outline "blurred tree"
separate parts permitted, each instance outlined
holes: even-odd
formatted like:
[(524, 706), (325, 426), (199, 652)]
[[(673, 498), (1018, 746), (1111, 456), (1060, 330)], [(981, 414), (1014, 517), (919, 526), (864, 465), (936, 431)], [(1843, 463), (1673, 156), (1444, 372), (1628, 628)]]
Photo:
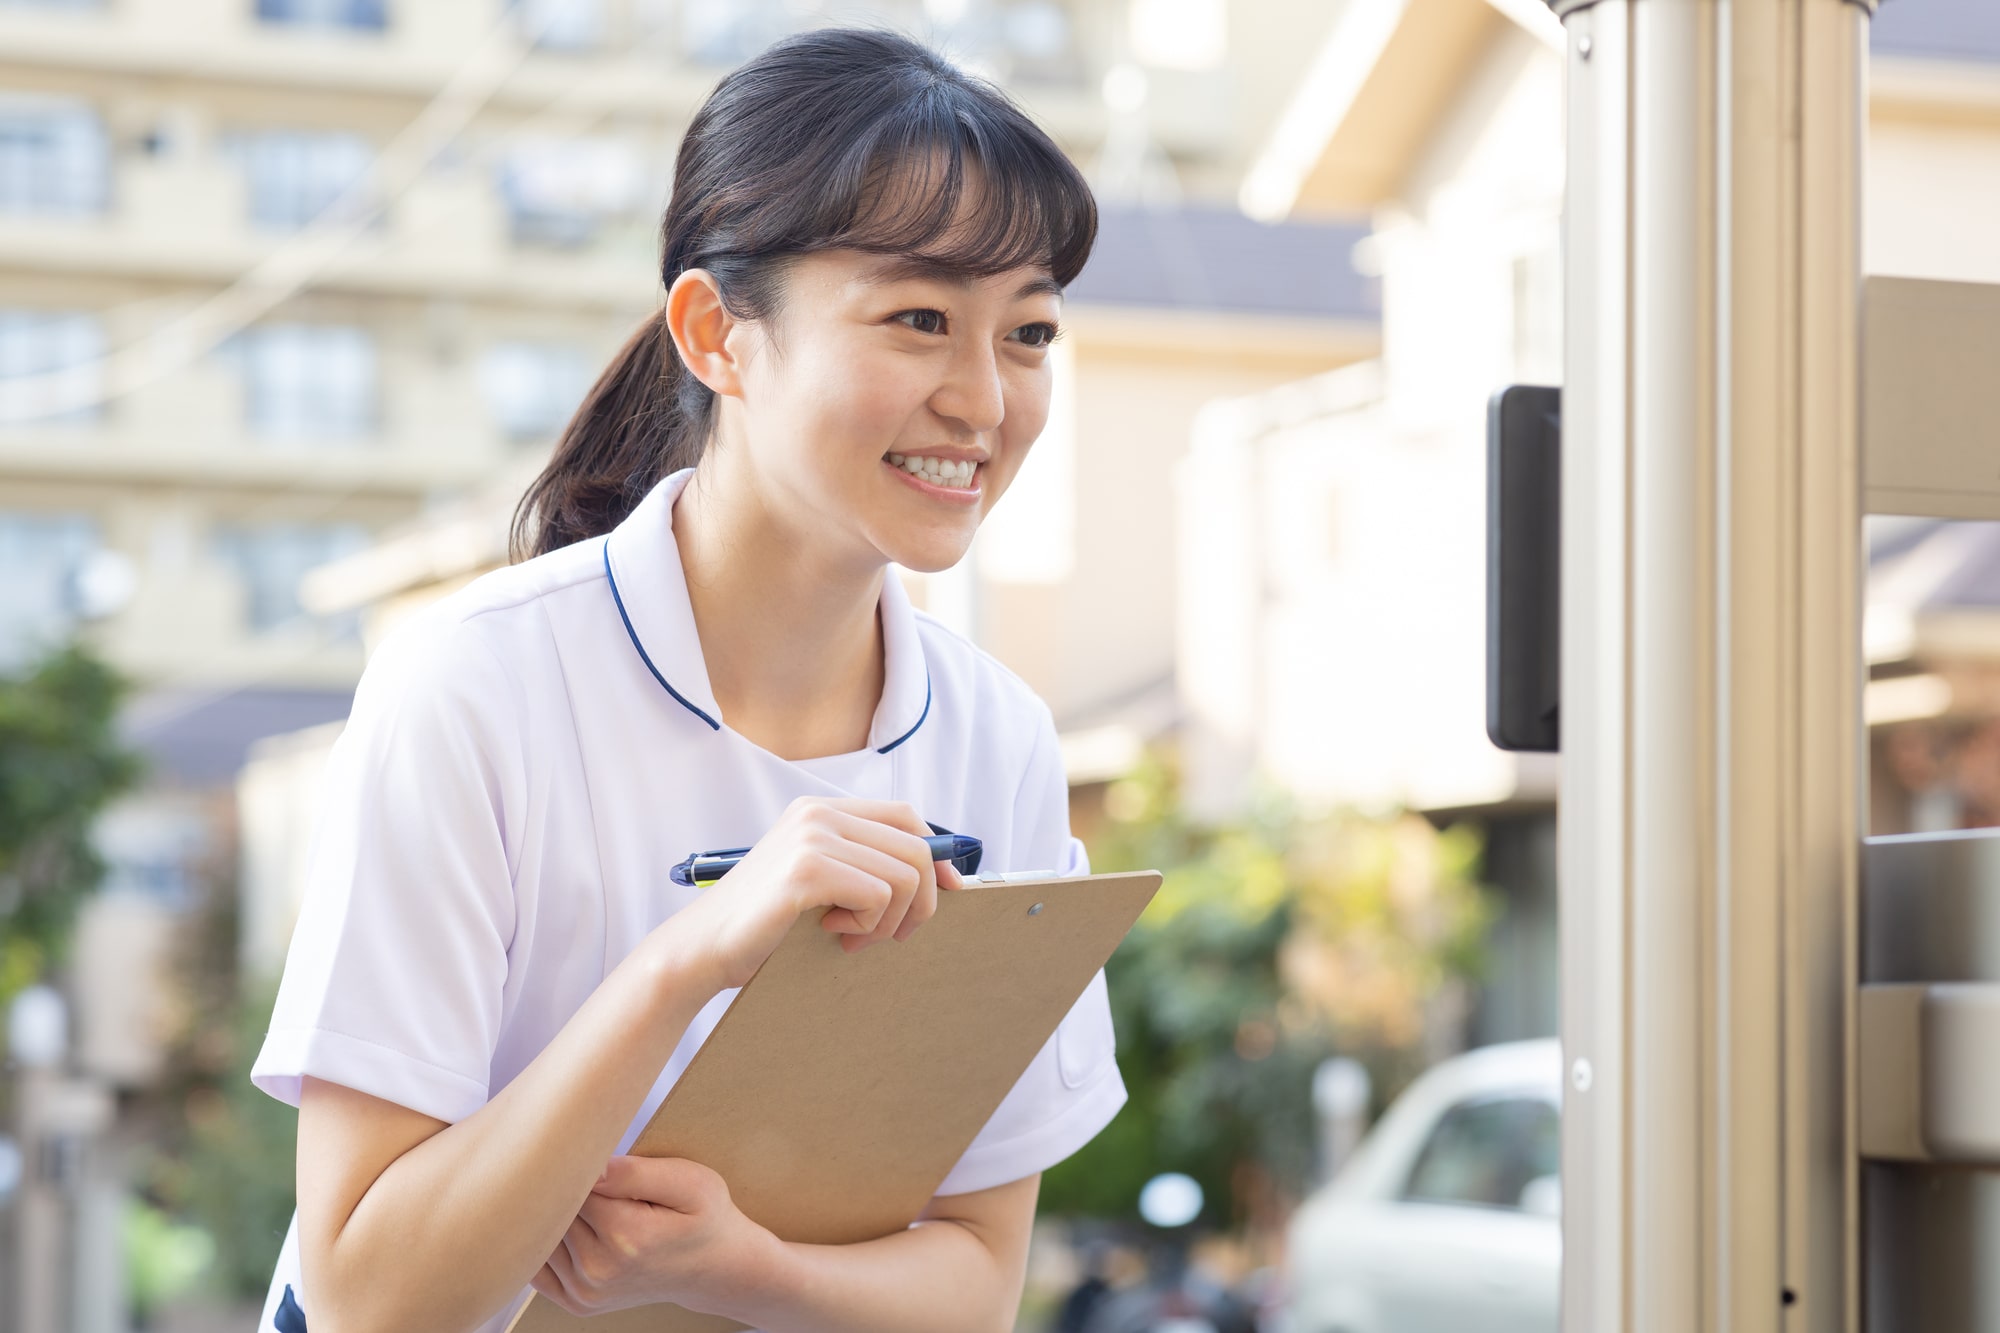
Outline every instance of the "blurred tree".
[(1337, 1051), (1364, 1060), (1385, 1100), (1437, 1053), (1431, 1045), (1454, 1034), (1465, 983), (1475, 973), (1490, 907), (1476, 879), (1479, 845), (1470, 829), (1437, 830), (1416, 815), (1302, 817), (1285, 801), (1266, 801), (1241, 821), (1218, 827), (1195, 826), (1181, 811), (1173, 763), (1157, 754), (1106, 793), (1107, 826), (1091, 846), (1094, 870), (1161, 868), (1166, 876), (1158, 896), (1107, 967), (1127, 1107), (1096, 1140), (1044, 1176), (1041, 1207), (1047, 1214), (1132, 1218), (1141, 1185), (1158, 1171), (1183, 1170), (1203, 1184), (1210, 1224), (1273, 1226), (1311, 1179), (1316, 1140), (1310, 1081), (1320, 1062)]
[(248, 1074), (268, 1023), (276, 988), (249, 987), (230, 1015), (225, 1041), (209, 1040), (228, 1055), (219, 1075), (195, 1076), (181, 1103), (185, 1120), (184, 1150), (162, 1179), (171, 1181), (175, 1201), (217, 1240), (217, 1262), (208, 1279), (220, 1293), (233, 1298), (262, 1298), (268, 1286), (294, 1209), (297, 1111), (251, 1085)]
[(57, 651), (19, 674), (0, 676), (0, 1008), (62, 957), (81, 900), (98, 887), (104, 868), (90, 840), (93, 822), (106, 803), (138, 780), (139, 758), (118, 744), (114, 719), (126, 687), (113, 670), (80, 646)]
[(170, 1301), (192, 1288), (214, 1256), (214, 1240), (204, 1229), (177, 1223), (156, 1207), (135, 1198), (127, 1203), (123, 1229), (127, 1290), (134, 1329), (149, 1329), (157, 1315)]
[(153, 1154), (143, 1172), (149, 1194), (175, 1215), (191, 1220), (213, 1237), (217, 1248), (203, 1281), (217, 1295), (229, 1300), (258, 1300), (265, 1294), (294, 1208), (296, 1111), (251, 1085), (248, 1073), (262, 1042), (275, 999), (275, 980), (243, 977), (237, 965), (239, 928), (238, 895), (227, 869), (216, 868), (206, 904), (185, 936), (179, 971), (186, 1016), (169, 1063), (170, 1077), (151, 1093), (160, 1127)]

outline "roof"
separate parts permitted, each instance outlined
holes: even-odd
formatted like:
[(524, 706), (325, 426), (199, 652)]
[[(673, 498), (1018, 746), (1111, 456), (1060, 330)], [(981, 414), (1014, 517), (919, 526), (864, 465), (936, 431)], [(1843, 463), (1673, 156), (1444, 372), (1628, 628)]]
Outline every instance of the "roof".
[(1109, 205), (1100, 212), (1098, 240), (1088, 264), (1067, 291), (1073, 301), (1378, 322), (1381, 308), (1378, 282), (1355, 271), (1351, 250), (1370, 230), (1364, 222), (1260, 222), (1229, 208), (1190, 205), (1165, 209)]
[(1500, 33), (1516, 27), (1555, 53), (1563, 50), (1564, 32), (1552, 14), (1533, 0), (1348, 0), (1245, 176), (1240, 195), (1245, 208), (1256, 216), (1276, 218), (1298, 211), (1354, 211), (1371, 208), (1392, 195), (1416, 155), (1466, 87), (1480, 57)]
[(264, 738), (346, 718), (354, 698), (351, 690), (241, 688), (220, 690), (158, 689), (141, 695), (128, 704), (119, 722), (123, 739), (147, 757), (151, 776), (190, 786), (233, 785), (252, 745)]
[(1874, 54), (1974, 62), (2000, 62), (2000, 5), (1993, 0), (1883, 0), (1871, 28), (1870, 47)]

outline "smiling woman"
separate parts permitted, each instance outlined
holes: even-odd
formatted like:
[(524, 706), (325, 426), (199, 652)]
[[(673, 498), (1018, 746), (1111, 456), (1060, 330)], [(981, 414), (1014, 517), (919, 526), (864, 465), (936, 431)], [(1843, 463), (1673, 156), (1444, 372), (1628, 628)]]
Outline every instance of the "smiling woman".
[[(488, 575), (410, 620), (376, 650), (333, 758), (302, 911), (255, 1082), (299, 1108), (298, 1212), (270, 1290), (266, 1328), (500, 1331), (531, 1289), (579, 1315), (667, 1301), (764, 1329), (944, 1333), (1012, 1327), (1041, 1172), (1091, 1140), (1124, 1103), (1102, 976), (1093, 982), (907, 1231), (847, 1247), (792, 1244), (749, 1219), (705, 1165), (624, 1155), (744, 983), (802, 914), (855, 950), (906, 941), (961, 882), (924, 839), (954, 829), (984, 842), (982, 870), (1085, 872), (1049, 709), (1000, 665), (911, 608), (889, 566), (939, 570), (960, 559), (1047, 421), (1062, 292), (1088, 257), (1097, 215), (1085, 182), (1049, 139), (996, 90), (894, 34), (832, 29), (783, 41), (725, 78), (690, 125), (662, 229), (663, 304), (603, 371), (516, 514), (517, 565)], [(694, 851), (739, 845), (751, 849), (714, 885), (676, 884), (667, 871)]]
[[(1015, 341), (1024, 351), (1046, 346), (1056, 333), (1052, 302), (1082, 269), (1096, 234), (1096, 205), (1081, 175), (1039, 128), (994, 87), (973, 79), (932, 52), (891, 34), (837, 29), (785, 42), (723, 81), (693, 120), (680, 153), (662, 231), (661, 276), (671, 299), (628, 340), (580, 407), (549, 464), (516, 510), (516, 554), (538, 554), (610, 529), (663, 475), (696, 464), (713, 433), (716, 393), (700, 375), (690, 374), (667, 328), (672, 292), (691, 271), (732, 319), (767, 323), (800, 288), (802, 258), (836, 250), (847, 257), (821, 280), (846, 278), (873, 307), (897, 292), (919, 302), (968, 292), (976, 280), (1026, 272), (1013, 291), (1020, 300), (1045, 297), (1043, 316), (1027, 322)], [(947, 336), (950, 310), (928, 303), (886, 314), (919, 336)]]

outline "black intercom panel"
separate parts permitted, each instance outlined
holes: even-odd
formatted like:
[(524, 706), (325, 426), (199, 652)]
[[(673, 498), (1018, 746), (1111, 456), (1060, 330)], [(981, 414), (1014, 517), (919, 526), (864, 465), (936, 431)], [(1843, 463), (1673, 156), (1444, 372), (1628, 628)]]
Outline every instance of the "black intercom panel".
[(1494, 745), (1510, 751), (1558, 751), (1559, 745), (1560, 659), (1560, 499), (1561, 493), (1560, 388), (1511, 385), (1491, 397), (1488, 417), (1487, 646), (1487, 731)]

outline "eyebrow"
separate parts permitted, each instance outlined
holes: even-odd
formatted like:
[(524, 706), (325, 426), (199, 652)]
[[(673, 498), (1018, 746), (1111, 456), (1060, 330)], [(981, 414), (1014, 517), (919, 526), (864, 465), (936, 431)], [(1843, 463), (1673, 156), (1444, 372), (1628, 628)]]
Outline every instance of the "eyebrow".
[[(971, 288), (976, 277), (962, 268), (922, 256), (900, 256), (883, 262), (863, 280), (870, 286), (884, 286), (907, 280), (931, 280), (962, 288)], [(1050, 276), (1043, 274), (1032, 278), (1017, 289), (1013, 298), (1020, 299), (1042, 294), (1062, 297), (1065, 289)]]

